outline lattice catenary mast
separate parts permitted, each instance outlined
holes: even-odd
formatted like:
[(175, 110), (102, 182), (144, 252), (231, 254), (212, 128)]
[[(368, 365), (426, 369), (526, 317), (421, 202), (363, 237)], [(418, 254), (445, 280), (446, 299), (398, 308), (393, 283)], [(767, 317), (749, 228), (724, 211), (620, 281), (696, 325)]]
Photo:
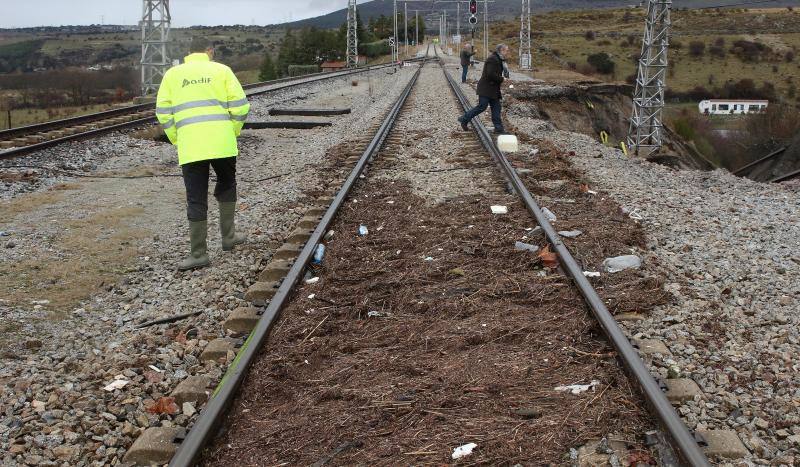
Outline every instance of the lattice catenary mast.
[(636, 86), (633, 102), (633, 107), (628, 136), (628, 145), (634, 154), (648, 156), (660, 148), (662, 144), (662, 112), (664, 104), (665, 81), (668, 64), (669, 29), (671, 22), (670, 16), (672, 0), (648, 0), (648, 9), (641, 56), (638, 67)]
[(169, 0), (143, 0), (143, 12), (141, 24), (142, 38), (142, 54), (141, 58), (142, 82), (142, 94), (146, 95), (156, 93), (163, 77), (170, 65), (168, 50), (171, 17), (169, 6)]
[(520, 35), (519, 58), (520, 69), (525, 70), (532, 70), (531, 37), (531, 15), (530, 0), (521, 0), (521, 22)]
[(358, 42), (357, 31), (358, 27), (357, 22), (357, 15), (356, 6), (357, 0), (348, 0), (347, 27), (347, 44), (346, 63), (348, 68), (352, 68), (358, 66)]

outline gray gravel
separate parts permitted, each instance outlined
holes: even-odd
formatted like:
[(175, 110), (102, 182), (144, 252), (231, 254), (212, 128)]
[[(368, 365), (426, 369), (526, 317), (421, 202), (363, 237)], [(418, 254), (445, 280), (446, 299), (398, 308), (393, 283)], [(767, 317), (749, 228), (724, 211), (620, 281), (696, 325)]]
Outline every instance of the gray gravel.
[[(126, 227), (140, 232), (118, 245), (132, 244), (135, 253), (115, 282), (100, 284), (89, 298), (70, 308), (54, 307), (47, 287), (32, 290), (29, 303), (11, 305), (9, 300), (0, 300), (0, 344), (0, 462), (4, 465), (110, 465), (119, 464), (127, 448), (144, 428), (155, 426), (189, 426), (196, 415), (155, 415), (145, 412), (145, 402), (168, 395), (179, 381), (190, 375), (206, 374), (217, 380), (225, 369), (214, 363), (200, 364), (198, 357), (207, 341), (227, 335), (221, 326), (230, 309), (247, 304), (241, 298), (275, 248), (304, 213), (303, 192), (314, 188), (325, 175), (315, 169), (329, 147), (349, 139), (381, 117), (408, 81), (412, 68), (392, 76), (381, 70), (360, 76), (356, 87), (349, 77), (253, 99), (253, 118), (260, 118), (272, 104), (305, 107), (311, 105), (353, 107), (353, 114), (333, 118), (334, 127), (308, 131), (288, 130), (246, 131), (240, 141), (238, 227), (249, 235), (249, 244), (230, 255), (220, 252), (215, 202), (210, 198), (209, 221), (209, 246), (213, 267), (183, 275), (173, 269), (188, 249), (182, 184), (171, 146), (117, 135), (57, 147), (15, 160), (12, 165), (65, 165), (86, 175), (133, 174), (147, 170), (145, 178), (127, 179), (106, 178), (44, 177), (37, 183), (16, 182), (0, 186), (0, 197), (20, 206), (37, 196), (54, 194), (46, 189), (59, 182), (74, 185), (74, 189), (57, 192), (57, 198), (30, 207), (21, 214), (0, 219), (1, 243), (14, 242), (14, 248), (0, 248), (0, 262), (39, 261), (55, 266), (83, 260), (65, 239), (69, 233), (98, 234), (79, 222), (124, 207), (136, 210), (111, 232), (102, 231), (97, 238), (98, 246), (121, 241), (112, 235)], [(135, 323), (191, 311), (203, 312), (199, 317), (138, 331), (133, 329)], [(130, 382), (123, 388), (110, 392), (101, 389), (119, 377)], [(267, 181), (258, 180), (302, 170)]]
[(563, 150), (577, 153), (574, 163), (594, 182), (592, 189), (608, 192), (623, 208), (640, 214), (649, 239), (648, 251), (638, 252), (647, 268), (666, 279), (666, 289), (674, 295), (672, 303), (654, 310), (641, 321), (627, 321), (622, 324), (631, 337), (661, 339), (673, 354), (650, 361), (651, 371), (662, 377), (683, 377), (695, 380), (704, 393), (702, 399), (684, 404), (678, 410), (691, 429), (735, 429), (752, 453), (745, 465), (793, 465), (800, 457), (800, 339), (797, 305), (800, 298), (800, 227), (800, 195), (787, 187), (762, 184), (732, 176), (726, 172), (675, 171), (659, 165), (626, 157), (616, 149), (604, 147), (588, 136), (554, 130), (545, 122), (519, 117), (510, 112), (510, 120), (530, 134), (550, 141)]

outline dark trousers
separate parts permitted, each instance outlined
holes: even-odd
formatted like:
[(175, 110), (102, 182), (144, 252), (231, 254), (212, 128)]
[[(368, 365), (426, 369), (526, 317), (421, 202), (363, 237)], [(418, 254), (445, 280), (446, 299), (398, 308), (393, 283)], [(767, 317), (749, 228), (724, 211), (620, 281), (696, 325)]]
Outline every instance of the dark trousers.
[(186, 189), (187, 203), (187, 215), (189, 221), (202, 221), (207, 220), (208, 201), (209, 167), (213, 167), (217, 180), (214, 191), (214, 195), (218, 202), (233, 202), (237, 201), (236, 182), (236, 157), (229, 157), (188, 163), (181, 166)]
[(467, 79), (469, 65), (462, 65), (462, 83), (465, 83)]
[(483, 96), (479, 96), (479, 101), (478, 105), (465, 113), (459, 120), (463, 122), (467, 123), (486, 110), (488, 106), (491, 106), (492, 121), (496, 132), (500, 132), (504, 131), (501, 115), (501, 99), (494, 99)]

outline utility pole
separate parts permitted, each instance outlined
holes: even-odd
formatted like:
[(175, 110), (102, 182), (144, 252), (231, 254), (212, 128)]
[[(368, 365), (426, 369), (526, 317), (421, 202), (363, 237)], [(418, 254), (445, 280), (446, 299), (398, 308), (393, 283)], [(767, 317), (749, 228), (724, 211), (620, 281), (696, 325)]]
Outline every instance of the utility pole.
[(153, 94), (157, 92), (163, 77), (170, 65), (168, 53), (168, 47), (171, 18), (169, 6), (169, 0), (143, 0), (143, 11), (141, 23), (142, 39), (142, 54), (141, 58), (142, 82), (142, 96)]
[(393, 20), (394, 28), (394, 40), (395, 44), (393, 48), (392, 53), (393, 62), (396, 63), (398, 62), (398, 51), (397, 53), (399, 43), (398, 26), (397, 15), (398, 17), (397, 4), (397, 0), (393, 0), (393, 14), (394, 22)]
[(405, 54), (407, 58), (409, 54), (409, 44), (408, 29), (407, 2), (404, 2), (404, 28), (405, 34), (404, 32), (405, 44)]
[(488, 15), (488, 0), (484, 0), (484, 35), (483, 39), (484, 47), (484, 60), (488, 59), (489, 53), (489, 38)]
[(521, 0), (522, 6), (520, 36), (519, 61), (520, 69), (525, 70), (530, 70), (534, 67), (532, 66), (531, 37), (531, 21), (530, 0)]
[(638, 67), (636, 89), (633, 98), (633, 107), (628, 136), (628, 145), (634, 154), (647, 156), (658, 150), (662, 144), (662, 112), (664, 104), (665, 81), (668, 64), (668, 53), (671, 4), (672, 0), (648, 0), (648, 9), (641, 56)]
[(419, 14), (418, 16), (419, 10), (415, 10), (415, 46), (419, 48)]
[[(460, 12), (460, 1), (457, 5), (456, 27), (457, 30), (455, 34), (459, 36), (459, 39), (461, 39), (461, 34), (460, 17), (461, 19)], [(460, 45), (460, 41), (458, 45)]]
[(357, 18), (357, 0), (348, 0), (347, 27), (347, 41), (346, 62), (347, 68), (353, 68), (358, 66), (358, 40), (357, 33), (358, 29)]

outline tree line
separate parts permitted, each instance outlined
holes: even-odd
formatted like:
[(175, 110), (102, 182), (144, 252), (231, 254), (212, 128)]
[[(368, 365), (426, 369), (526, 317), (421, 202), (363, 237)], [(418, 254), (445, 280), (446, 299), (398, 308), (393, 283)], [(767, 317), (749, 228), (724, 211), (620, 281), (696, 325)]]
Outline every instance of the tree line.
[[(263, 81), (270, 80), (289, 75), (289, 67), (293, 65), (319, 65), (326, 61), (342, 61), (346, 58), (347, 24), (343, 23), (338, 29), (332, 30), (309, 27), (298, 30), (287, 30), (279, 46), (279, 52), (275, 58), (269, 51), (265, 53), (258, 78)], [(389, 54), (390, 50), (388, 38), (392, 36), (394, 26), (390, 18), (384, 15), (370, 19), (366, 26), (357, 12), (357, 35), (359, 47), (359, 54), (371, 58)], [(424, 38), (425, 24), (422, 18), (411, 18), (408, 24), (410, 40), (413, 36), (415, 28), (419, 27), (419, 38)], [(405, 43), (405, 18), (400, 14), (398, 20), (399, 38), (398, 43)]]

